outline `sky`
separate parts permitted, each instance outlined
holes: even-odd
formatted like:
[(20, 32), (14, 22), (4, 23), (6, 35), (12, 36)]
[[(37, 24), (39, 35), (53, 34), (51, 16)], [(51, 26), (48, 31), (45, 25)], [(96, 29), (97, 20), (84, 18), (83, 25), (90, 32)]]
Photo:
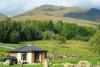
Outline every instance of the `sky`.
[(0, 0), (0, 13), (1, 13), (5, 14), (9, 16), (13, 16), (27, 11), (33, 9), (42, 5), (50, 5), (61, 6), (72, 7), (76, 7), (91, 8), (96, 8), (100, 9), (100, 0)]

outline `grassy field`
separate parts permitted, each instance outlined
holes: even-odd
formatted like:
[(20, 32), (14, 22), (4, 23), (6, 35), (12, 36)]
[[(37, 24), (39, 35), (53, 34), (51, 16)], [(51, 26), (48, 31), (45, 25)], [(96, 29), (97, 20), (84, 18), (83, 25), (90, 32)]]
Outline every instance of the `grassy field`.
[[(44, 67), (40, 64), (38, 65), (22, 65), (25, 67)], [(9, 66), (5, 65), (0, 65), (3, 67), (21, 67), (21, 64), (16, 64), (18, 65), (13, 65)]]
[(0, 52), (4, 52), (10, 50), (9, 48), (0, 48)]
[[(43, 65), (41, 64), (24, 64), (23, 67), (43, 67)], [(0, 67), (22, 67), (21, 64), (13, 65), (9, 66), (0, 64)], [(50, 67), (63, 67), (63, 65), (61, 64), (57, 64), (59, 65), (53, 65)]]
[[(17, 48), (22, 47), (28, 44), (30, 44), (40, 47), (44, 48), (49, 51), (52, 52), (50, 51), (55, 51), (59, 53), (59, 55), (72, 54), (80, 55), (82, 57), (76, 58), (67, 58), (59, 59), (57, 58), (52, 61), (52, 62), (56, 63), (69, 62), (73, 63), (77, 63), (81, 60), (86, 60), (92, 62), (93, 64), (97, 64), (95, 63), (100, 62), (99, 56), (96, 55), (98, 54), (91, 52), (93, 51), (88, 50), (90, 49), (89, 43), (87, 42), (76, 40), (67, 40), (65, 44), (59, 44), (59, 41), (53, 40), (41, 40), (43, 41), (39, 40), (41, 41), (31, 41), (21, 42), (18, 44), (2, 44), (0, 45), (7, 46), (11, 46)], [(12, 49), (4, 48), (0, 48), (0, 52), (6, 52), (7, 51)]]
[[(60, 52), (66, 54), (64, 53), (73, 53), (77, 54), (75, 53), (80, 54), (87, 54), (85, 55), (90, 54), (92, 54), (91, 51), (88, 50), (89, 48), (88, 42), (79, 41), (71, 40), (66, 41), (66, 43), (64, 44), (59, 44), (59, 41), (53, 40), (46, 40), (42, 41), (30, 41), (22, 42), (18, 44), (0, 44), (4, 46), (9, 46), (17, 48), (22, 47), (28, 44), (31, 44), (35, 46), (41, 47), (47, 49), (49, 51), (58, 50)], [(0, 51), (0, 52), (4, 52), (10, 50), (7, 48), (3, 48), (5, 49), (1, 48)], [(69, 52), (69, 51), (70, 51), (71, 52)]]

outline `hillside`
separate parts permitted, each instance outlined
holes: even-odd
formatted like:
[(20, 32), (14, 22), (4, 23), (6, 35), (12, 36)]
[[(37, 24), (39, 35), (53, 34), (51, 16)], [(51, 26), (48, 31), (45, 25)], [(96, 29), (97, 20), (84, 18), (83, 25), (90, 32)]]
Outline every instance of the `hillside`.
[(84, 1), (78, 0), (59, 0), (55, 1), (51, 0), (21, 0), (23, 1), (17, 0), (13, 0), (9, 1), (5, 0), (4, 1), (0, 1), (0, 47), (0, 67), (100, 67), (100, 5), (99, 1), (93, 0), (86, 0), (88, 1), (82, 0)]
[(74, 12), (68, 13), (63, 16), (68, 17), (79, 19), (81, 19), (93, 21), (98, 21), (99, 23), (100, 19), (100, 10), (95, 8), (91, 8), (91, 9), (85, 12), (79, 13)]
[[(11, 47), (17, 48), (22, 47), (28, 44), (30, 44), (40, 47), (44, 48), (49, 51), (54, 51), (58, 50), (58, 52), (61, 52), (63, 54), (71, 53), (72, 54), (80, 54), (85, 55), (90, 54), (95, 55), (87, 49), (89, 49), (89, 47), (88, 42), (81, 41), (75, 40), (69, 40), (65, 42), (67, 43), (63, 44), (59, 44), (59, 41), (53, 40), (40, 40), (36, 41), (31, 41), (21, 42), (18, 44), (7, 44), (3, 43), (1, 44), (2, 46)], [(2, 49), (0, 49), (0, 52), (3, 52), (8, 51), (8, 50), (5, 50), (5, 51)], [(9, 50), (11, 50), (13, 49), (11, 49), (9, 47)], [(69, 51), (70, 49), (70, 53)], [(54, 46), (54, 44), (55, 44), (55, 45)], [(76, 51), (76, 49), (77, 49), (77, 50)], [(7, 49), (8, 49), (8, 48), (7, 48)]]
[(82, 13), (87, 11), (89, 10), (81, 8), (75, 7), (70, 7), (56, 6), (48, 5), (44, 5), (42, 6), (41, 6), (26, 12), (16, 16), (12, 17), (13, 20), (21, 21), (24, 20), (22, 21), (27, 20), (43, 20), (41, 21), (46, 20), (44, 21), (52, 20), (56, 21), (61, 20), (68, 23), (75, 23), (79, 25), (93, 27), (95, 27), (99, 24), (95, 22), (94, 24), (94, 21), (85, 20), (79, 19), (74, 18), (66, 17), (63, 15), (75, 12), (76, 13)]
[(76, 7), (70, 7), (58, 6), (48, 5), (44, 5), (39, 7), (38, 7), (29, 11), (19, 15), (17, 16), (35, 16), (42, 15), (51, 16), (55, 16), (62, 17), (65, 13), (76, 12), (83, 12), (87, 10)]
[(4, 17), (8, 17), (7, 16), (1, 13), (0, 14), (0, 20), (6, 18)]
[[(65, 55), (69, 55), (72, 54), (70, 55), (81, 56), (78, 58), (68, 58), (58, 59), (58, 58), (52, 61), (60, 63), (58, 62), (72, 62), (76, 63), (80, 61), (80, 60), (84, 60), (83, 59), (91, 62), (94, 63), (100, 62), (100, 60), (98, 60), (98, 57), (100, 56), (98, 56), (94, 53), (89, 50), (89, 42), (87, 42), (76, 40), (67, 40), (65, 44), (59, 44), (59, 42), (54, 40), (39, 40), (37, 41), (30, 41), (22, 42), (18, 44), (4, 44), (4, 43), (0, 45), (4, 46), (13, 47), (17, 48), (25, 46), (27, 44), (31, 44), (39, 47), (44, 48), (49, 51), (52, 52), (52, 51), (57, 52), (55, 53), (59, 56)], [(4, 54), (6, 52), (10, 50), (11, 50), (13, 49), (4, 48), (0, 48), (0, 54)]]

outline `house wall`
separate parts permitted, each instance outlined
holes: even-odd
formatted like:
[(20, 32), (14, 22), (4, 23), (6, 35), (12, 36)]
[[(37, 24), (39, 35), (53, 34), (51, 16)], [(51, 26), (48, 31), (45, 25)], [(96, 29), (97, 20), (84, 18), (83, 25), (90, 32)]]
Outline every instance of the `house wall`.
[(27, 61), (28, 63), (32, 63), (32, 58), (33, 60), (32, 55), (32, 53), (30, 52), (31, 53), (27, 53)]
[(45, 60), (46, 54), (47, 53), (43, 52), (41, 54), (41, 61), (43, 62)]
[[(28, 55), (27, 56), (26, 61), (29, 63), (34, 63), (34, 58), (35, 58), (34, 54), (35, 56), (34, 52), (30, 52), (26, 54)], [(17, 58), (18, 60), (18, 62), (22, 62), (21, 57), (21, 53), (11, 53), (10, 56), (13, 56)], [(39, 61), (42, 62), (45, 60), (46, 54), (45, 52), (40, 52), (39, 57)]]
[(10, 56), (13, 56), (17, 58), (19, 63), (20, 61), (21, 63), (21, 53), (10, 53)]
[(21, 53), (17, 53), (17, 56), (18, 62), (21, 62)]
[(17, 57), (17, 53), (10, 53), (10, 57), (11, 56)]
[[(26, 61), (26, 62), (31, 63), (32, 63), (32, 53), (30, 51), (28, 54), (27, 52)], [(21, 60), (21, 56), (22, 58), (21, 54), (23, 53), (17, 53), (17, 56), (18, 62), (22, 62), (24, 60)]]
[(34, 52), (32, 52), (32, 63), (34, 63)]
[[(39, 55), (39, 61), (42, 62), (45, 60), (46, 53), (44, 52), (40, 52)], [(35, 55), (33, 51), (32, 53), (32, 63), (34, 63), (34, 60), (35, 56), (33, 55)]]
[[(26, 60), (28, 63), (32, 63), (34, 60), (34, 53), (29, 52), (28, 54), (27, 52), (27, 56)], [(21, 60), (21, 54), (23, 53), (10, 53), (10, 56), (13, 56), (17, 58), (18, 60), (18, 62), (22, 62), (24, 60)], [(33, 55), (33, 59), (32, 57)]]
[(42, 61), (41, 57), (41, 53), (39, 53), (39, 61), (41, 62)]

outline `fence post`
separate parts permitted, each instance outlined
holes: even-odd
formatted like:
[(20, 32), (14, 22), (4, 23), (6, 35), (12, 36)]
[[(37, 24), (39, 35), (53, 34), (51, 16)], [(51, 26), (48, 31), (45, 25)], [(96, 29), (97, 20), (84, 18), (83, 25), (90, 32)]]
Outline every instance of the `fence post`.
[(24, 67), (23, 60), (21, 63), (21, 67)]

